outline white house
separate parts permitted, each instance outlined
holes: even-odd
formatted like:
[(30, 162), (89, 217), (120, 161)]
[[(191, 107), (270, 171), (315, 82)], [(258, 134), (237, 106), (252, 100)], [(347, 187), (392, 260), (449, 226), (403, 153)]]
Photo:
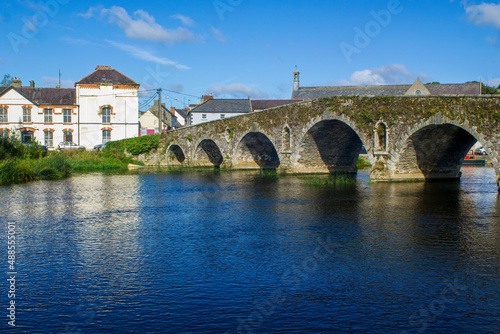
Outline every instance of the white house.
[(196, 125), (205, 122), (247, 114), (252, 112), (252, 108), (250, 99), (215, 99), (210, 95), (206, 95), (202, 98), (203, 102), (190, 110), (188, 115), (189, 125)]
[(75, 83), (76, 95), (76, 103), (79, 107), (80, 112), (79, 123), (81, 138), (80, 144), (87, 147), (92, 147), (97, 144), (138, 136), (139, 132), (139, 125), (138, 94), (139, 84), (116, 70), (108, 66), (98, 66), (95, 71), (79, 81)]
[(18, 133), (24, 142), (35, 139), (50, 149), (57, 147), (58, 143), (64, 141), (71, 141), (90, 148), (99, 143), (133, 137), (138, 135), (138, 94), (139, 84), (110, 67), (98, 66), (95, 71), (75, 84), (75, 88), (36, 88), (32, 80), (29, 87), (23, 87), (20, 79), (14, 79), (10, 87), (0, 87), (0, 135), (6, 136), (12, 133)]

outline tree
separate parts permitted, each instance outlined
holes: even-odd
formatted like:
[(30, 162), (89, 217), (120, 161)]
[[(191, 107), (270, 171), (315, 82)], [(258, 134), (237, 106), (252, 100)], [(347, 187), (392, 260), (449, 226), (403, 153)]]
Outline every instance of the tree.
[(1, 80), (0, 86), (10, 86), (12, 82), (12, 78), (13, 79), (9, 74), (5, 74), (2, 81)]

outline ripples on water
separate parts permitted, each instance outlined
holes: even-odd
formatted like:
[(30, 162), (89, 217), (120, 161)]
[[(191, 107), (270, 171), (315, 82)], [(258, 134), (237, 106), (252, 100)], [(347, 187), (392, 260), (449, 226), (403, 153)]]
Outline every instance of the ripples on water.
[[(486, 168), (465, 168), (461, 184), (428, 183), (368, 184), (368, 174), (361, 172), (356, 184), (340, 184), (323, 187), (311, 186), (306, 177), (262, 177), (248, 173), (205, 173), (170, 175), (84, 175), (57, 182), (41, 182), (0, 188), (2, 221), (15, 222), (18, 240), (17, 259), (18, 280), (16, 332), (29, 333), (500, 333), (500, 207), (493, 169)], [(9, 305), (5, 292), (0, 298), (1, 305)]]

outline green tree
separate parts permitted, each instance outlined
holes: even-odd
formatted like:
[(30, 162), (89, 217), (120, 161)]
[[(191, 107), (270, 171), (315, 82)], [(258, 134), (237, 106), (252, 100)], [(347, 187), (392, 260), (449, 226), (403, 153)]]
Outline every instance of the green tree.
[(12, 82), (12, 78), (13, 79), (9, 74), (5, 74), (2, 81), (1, 80), (0, 86), (10, 86)]

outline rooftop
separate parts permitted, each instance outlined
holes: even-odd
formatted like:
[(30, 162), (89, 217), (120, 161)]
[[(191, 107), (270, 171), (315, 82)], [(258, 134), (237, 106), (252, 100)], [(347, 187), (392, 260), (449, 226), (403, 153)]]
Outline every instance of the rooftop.
[(129, 78), (118, 71), (108, 66), (98, 66), (95, 71), (85, 77), (79, 81), (75, 83), (75, 85), (90, 84), (95, 84), (99, 85), (103, 84), (114, 85), (135, 85), (140, 86), (135, 81)]

